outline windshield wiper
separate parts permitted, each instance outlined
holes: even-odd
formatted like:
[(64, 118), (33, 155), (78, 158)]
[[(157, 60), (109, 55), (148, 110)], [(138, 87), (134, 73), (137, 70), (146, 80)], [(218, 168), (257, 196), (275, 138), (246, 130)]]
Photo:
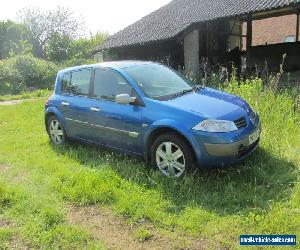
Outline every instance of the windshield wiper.
[(193, 87), (192, 89), (189, 89), (181, 91), (173, 95), (171, 99), (178, 98), (176, 97), (182, 96), (186, 94), (194, 91)]
[(204, 89), (204, 87), (200, 85), (197, 85), (193, 87), (193, 89), (196, 93), (197, 92), (200, 90)]

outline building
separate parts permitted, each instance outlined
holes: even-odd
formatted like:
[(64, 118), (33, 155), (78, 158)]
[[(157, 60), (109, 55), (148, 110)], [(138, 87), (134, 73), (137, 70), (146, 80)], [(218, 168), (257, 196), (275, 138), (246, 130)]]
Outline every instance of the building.
[(287, 54), (285, 66), (287, 71), (299, 70), (300, 66), (298, 62), (300, 58), (299, 27), (299, 14), (300, 2), (296, 0), (177, 0), (173, 1), (110, 37), (95, 50), (106, 60), (138, 59), (143, 60), (156, 60), (163, 61), (175, 68), (183, 68), (187, 73), (199, 78), (203, 65), (209, 64), (210, 68), (235, 64), (240, 70), (244, 64), (251, 70), (255, 66), (263, 67), (267, 65), (270, 70), (278, 70), (283, 54)]
[[(287, 42), (296, 42), (296, 33), (297, 15), (283, 15), (285, 16), (273, 17), (269, 18), (260, 20), (253, 21), (252, 25), (253, 29), (252, 45), (255, 46), (270, 44), (277, 44)], [(244, 31), (244, 35), (246, 32), (246, 24), (245, 22), (243, 27)]]

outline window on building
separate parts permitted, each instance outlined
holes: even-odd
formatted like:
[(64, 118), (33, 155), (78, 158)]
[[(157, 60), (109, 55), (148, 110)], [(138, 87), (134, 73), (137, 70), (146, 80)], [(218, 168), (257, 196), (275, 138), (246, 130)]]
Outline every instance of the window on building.
[(283, 41), (284, 43), (295, 42), (296, 40), (296, 36), (294, 35), (288, 35), (290, 36), (286, 36)]
[[(295, 42), (296, 40), (297, 19), (297, 15), (293, 14), (291, 15), (285, 15), (277, 17), (267, 18), (259, 20), (254, 20), (252, 23), (252, 46), (267, 45), (274, 44), (291, 42)], [(247, 31), (247, 23), (243, 23), (243, 35), (246, 35)], [(246, 38), (243, 38), (243, 49), (246, 49)]]
[(117, 72), (111, 70), (103, 69), (96, 69), (95, 71), (94, 88), (94, 97), (104, 99), (111, 100), (115, 100), (116, 95), (123, 94), (127, 94), (131, 95), (132, 91), (132, 87), (127, 83), (126, 79)]

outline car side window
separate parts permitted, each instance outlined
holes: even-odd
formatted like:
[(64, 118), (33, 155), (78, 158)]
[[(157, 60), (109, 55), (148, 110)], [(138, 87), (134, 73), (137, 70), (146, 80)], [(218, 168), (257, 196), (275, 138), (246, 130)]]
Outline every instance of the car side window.
[(132, 87), (128, 84), (127, 80), (120, 74), (119, 73), (112, 70), (104, 69), (96, 69), (95, 71), (94, 86), (94, 97), (104, 99), (115, 101), (116, 94), (117, 95), (122, 94), (126, 94), (131, 95), (133, 91)]
[(73, 71), (71, 75), (70, 88), (70, 93), (76, 95), (88, 95), (89, 93), (90, 80), (91, 78), (92, 69), (88, 68), (90, 69), (82, 69), (77, 71)]
[(61, 92), (64, 93), (69, 93), (69, 90), (71, 78), (71, 73), (65, 73), (62, 78), (61, 83)]

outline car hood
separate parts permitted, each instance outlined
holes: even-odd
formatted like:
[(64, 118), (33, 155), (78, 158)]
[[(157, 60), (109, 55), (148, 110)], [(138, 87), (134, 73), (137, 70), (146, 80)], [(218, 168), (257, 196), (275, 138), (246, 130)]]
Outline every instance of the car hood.
[(197, 92), (193, 92), (173, 99), (168, 101), (167, 100), (168, 104), (174, 106), (183, 110), (186, 110), (197, 113), (207, 118), (216, 118), (223, 117), (239, 109), (243, 109), (247, 112), (250, 108), (246, 101), (241, 98), (237, 96), (233, 95), (217, 90), (210, 88), (205, 88)]

